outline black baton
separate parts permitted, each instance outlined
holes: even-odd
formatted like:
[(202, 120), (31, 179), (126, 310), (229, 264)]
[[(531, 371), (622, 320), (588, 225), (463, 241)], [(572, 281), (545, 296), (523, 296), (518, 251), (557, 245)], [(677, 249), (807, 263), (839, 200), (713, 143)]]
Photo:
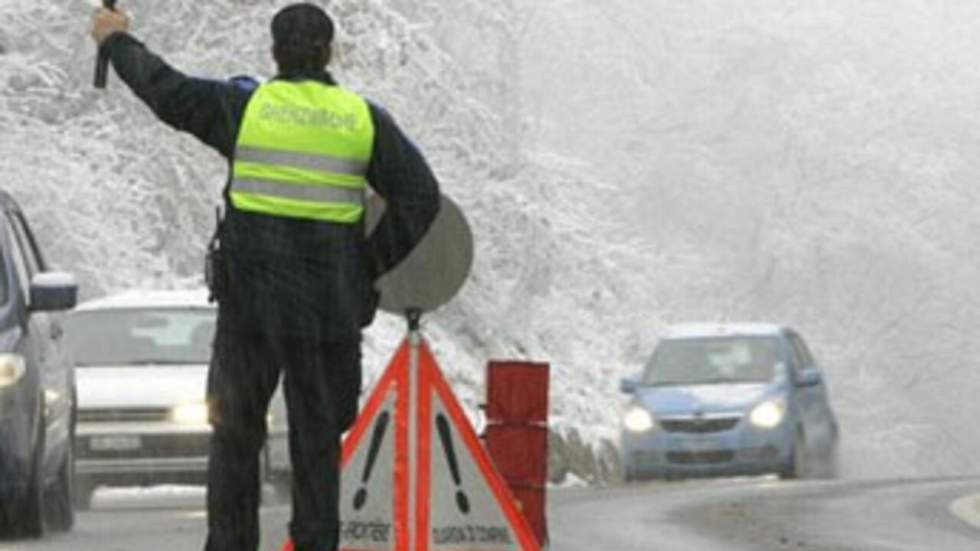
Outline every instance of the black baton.
[[(106, 88), (107, 78), (109, 63), (109, 52), (100, 44), (98, 51), (95, 74), (94, 83), (95, 88), (100, 89)], [(103, 7), (111, 10), (115, 10), (116, 0), (102, 0)]]

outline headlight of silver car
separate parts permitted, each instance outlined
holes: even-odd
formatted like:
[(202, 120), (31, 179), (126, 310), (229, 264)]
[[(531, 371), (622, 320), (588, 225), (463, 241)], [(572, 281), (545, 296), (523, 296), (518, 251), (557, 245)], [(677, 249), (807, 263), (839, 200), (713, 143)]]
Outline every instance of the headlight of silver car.
[(22, 356), (15, 354), (0, 354), (0, 388), (4, 388), (14, 386), (22, 379), (26, 372), (26, 367), (25, 360)]
[(632, 432), (645, 432), (651, 430), (656, 425), (652, 415), (646, 409), (636, 406), (632, 406), (626, 413), (623, 420), (624, 425), (626, 429)]
[(207, 425), (209, 421), (209, 413), (207, 404), (203, 402), (193, 402), (179, 405), (173, 408), (171, 412), (171, 419), (176, 422), (185, 425)]
[(786, 402), (781, 399), (777, 399), (764, 402), (756, 406), (752, 411), (750, 415), (750, 420), (753, 425), (760, 428), (771, 429), (780, 425), (784, 420), (786, 413)]

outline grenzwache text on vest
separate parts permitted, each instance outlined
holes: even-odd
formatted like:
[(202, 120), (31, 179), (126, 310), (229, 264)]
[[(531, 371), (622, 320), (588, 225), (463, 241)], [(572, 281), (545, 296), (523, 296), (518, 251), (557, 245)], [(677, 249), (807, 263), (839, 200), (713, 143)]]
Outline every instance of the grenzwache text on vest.
[(352, 131), (357, 130), (357, 117), (353, 114), (342, 114), (323, 109), (318, 109), (296, 106), (264, 104), (259, 115), (261, 119), (283, 124), (291, 124), (301, 126), (307, 126), (322, 127), (334, 129), (346, 129)]

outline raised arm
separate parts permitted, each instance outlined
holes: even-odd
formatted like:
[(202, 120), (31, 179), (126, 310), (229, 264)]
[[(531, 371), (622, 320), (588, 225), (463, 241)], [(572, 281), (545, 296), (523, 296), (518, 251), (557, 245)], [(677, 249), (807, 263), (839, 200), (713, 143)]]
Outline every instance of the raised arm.
[(234, 83), (188, 77), (170, 66), (159, 56), (151, 52), (139, 41), (128, 33), (129, 19), (125, 12), (100, 8), (93, 17), (92, 36), (109, 55), (113, 68), (130, 89), (164, 122), (176, 129), (190, 133), (228, 158), (232, 155), (241, 114), (251, 93), (250, 89)]

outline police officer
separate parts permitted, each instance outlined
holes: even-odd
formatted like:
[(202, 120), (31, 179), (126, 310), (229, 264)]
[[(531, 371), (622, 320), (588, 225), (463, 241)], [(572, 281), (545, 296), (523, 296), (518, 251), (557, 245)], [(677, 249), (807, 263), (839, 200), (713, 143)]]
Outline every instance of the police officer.
[[(266, 435), (266, 415), (270, 399), (282, 373), (289, 420), (289, 442), (293, 468), (293, 515), (289, 530), (297, 551), (336, 550), (339, 526), (338, 516), (340, 436), (355, 420), (361, 381), (361, 329), (373, 319), (378, 297), (372, 282), (407, 256), (424, 235), (438, 212), (439, 186), (423, 157), (382, 108), (339, 86), (327, 70), (335, 26), (324, 10), (308, 2), (284, 7), (272, 20), (273, 52), (279, 75), (265, 83), (240, 78), (221, 82), (182, 75), (128, 33), (129, 20), (124, 12), (98, 9), (93, 18), (92, 36), (108, 54), (116, 73), (167, 125), (190, 133), (228, 159), (230, 169), (225, 193), (226, 215), (217, 235), (221, 250), (212, 288), (220, 305), (207, 391), (213, 429), (209, 462), (207, 551), (254, 551), (259, 543), (260, 454)], [(364, 238), (364, 195), (369, 186), (386, 200), (387, 210), (370, 237)]]

